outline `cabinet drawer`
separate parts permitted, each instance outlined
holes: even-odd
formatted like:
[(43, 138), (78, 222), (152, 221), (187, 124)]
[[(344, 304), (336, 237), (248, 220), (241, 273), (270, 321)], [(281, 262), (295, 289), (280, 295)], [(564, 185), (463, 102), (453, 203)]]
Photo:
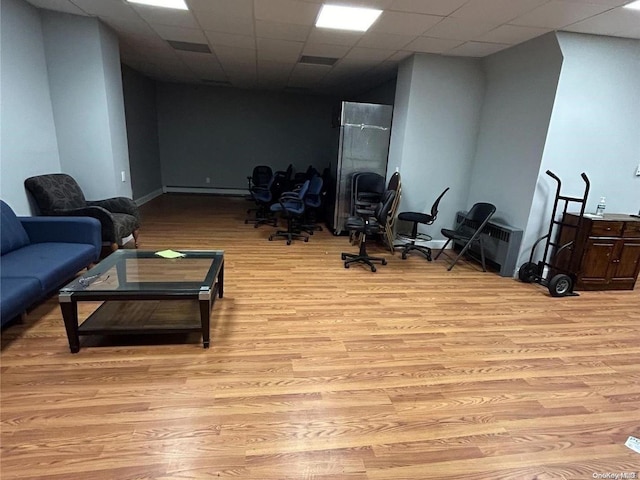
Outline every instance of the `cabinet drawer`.
[(622, 234), (624, 222), (614, 221), (595, 221), (592, 225), (591, 231), (589, 235), (591, 236), (620, 237)]
[(622, 236), (626, 238), (640, 238), (640, 222), (632, 221), (634, 222), (626, 222), (625, 225)]

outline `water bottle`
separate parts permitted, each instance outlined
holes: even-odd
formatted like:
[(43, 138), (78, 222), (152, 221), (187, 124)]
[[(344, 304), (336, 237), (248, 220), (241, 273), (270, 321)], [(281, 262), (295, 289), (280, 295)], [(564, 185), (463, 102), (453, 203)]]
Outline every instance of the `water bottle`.
[(596, 215), (601, 216), (605, 215), (604, 214), (605, 206), (605, 197), (601, 197), (599, 203), (597, 204), (596, 211)]

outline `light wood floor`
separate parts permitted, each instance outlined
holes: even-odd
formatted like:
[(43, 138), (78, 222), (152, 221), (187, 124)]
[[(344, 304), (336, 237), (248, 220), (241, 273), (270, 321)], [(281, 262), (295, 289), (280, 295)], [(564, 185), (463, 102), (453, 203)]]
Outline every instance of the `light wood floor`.
[(150, 341), (87, 345), (77, 355), (71, 355), (55, 297), (31, 310), (26, 321), (3, 330), (1, 360), (1, 479), (14, 479), (323, 479), (592, 479), (597, 474), (640, 471), (640, 455), (623, 446), (629, 435), (640, 436), (640, 292), (583, 292), (580, 297), (551, 299), (544, 288), (478, 271), (472, 263), (462, 263), (447, 273), (444, 261), (429, 263), (417, 255), (405, 261), (372, 244), (371, 250), (388, 256), (390, 262), (373, 273), (362, 267), (343, 268), (339, 252), (357, 250), (344, 238), (320, 231), (307, 242), (266, 241), (272, 227), (254, 228), (243, 223), (247, 201), (209, 196), (163, 195), (144, 206), (139, 247), (146, 249), (225, 249), (225, 297), (216, 303), (212, 319), (212, 348), (204, 351), (197, 336), (185, 344), (156, 339)]

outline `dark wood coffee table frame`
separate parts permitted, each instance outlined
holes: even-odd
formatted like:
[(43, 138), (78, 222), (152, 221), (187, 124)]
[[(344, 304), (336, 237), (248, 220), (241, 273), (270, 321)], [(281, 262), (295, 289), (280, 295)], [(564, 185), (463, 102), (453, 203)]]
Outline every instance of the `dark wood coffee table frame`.
[[(152, 251), (128, 250), (123, 249), (115, 252), (105, 259), (98, 265), (60, 290), (59, 301), (71, 352), (78, 353), (80, 348), (79, 336), (87, 335), (155, 334), (201, 332), (204, 348), (210, 348), (210, 318), (216, 296), (223, 298), (224, 272), (224, 257), (222, 251), (182, 251), (189, 258), (211, 258), (211, 265), (205, 279), (200, 282), (186, 282), (182, 283), (168, 282), (142, 282), (136, 283), (137, 288), (130, 290), (83, 290), (78, 288), (79, 279), (94, 277), (96, 268), (104, 271), (115, 266), (117, 274), (122, 284), (126, 284), (126, 258), (159, 258)], [(142, 325), (113, 327), (108, 325), (108, 318), (105, 322), (103, 307), (109, 302), (154, 301), (198, 301), (200, 324), (177, 319), (175, 324), (159, 327), (151, 327)], [(77, 304), (81, 301), (100, 301), (106, 302), (79, 325)]]

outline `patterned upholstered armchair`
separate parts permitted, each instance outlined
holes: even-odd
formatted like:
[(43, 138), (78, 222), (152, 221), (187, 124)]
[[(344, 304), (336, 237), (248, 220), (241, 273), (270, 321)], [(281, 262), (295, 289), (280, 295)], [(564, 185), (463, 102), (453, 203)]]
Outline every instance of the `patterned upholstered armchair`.
[(58, 173), (35, 176), (26, 179), (24, 183), (26, 188), (32, 195), (42, 215), (81, 216), (89, 216), (99, 220), (102, 227), (102, 240), (111, 244), (112, 251), (117, 249), (122, 239), (132, 234), (137, 248), (138, 244), (138, 230), (140, 226), (140, 218), (137, 206), (131, 199), (124, 197), (118, 197), (95, 201), (87, 201), (78, 183), (70, 175)]

